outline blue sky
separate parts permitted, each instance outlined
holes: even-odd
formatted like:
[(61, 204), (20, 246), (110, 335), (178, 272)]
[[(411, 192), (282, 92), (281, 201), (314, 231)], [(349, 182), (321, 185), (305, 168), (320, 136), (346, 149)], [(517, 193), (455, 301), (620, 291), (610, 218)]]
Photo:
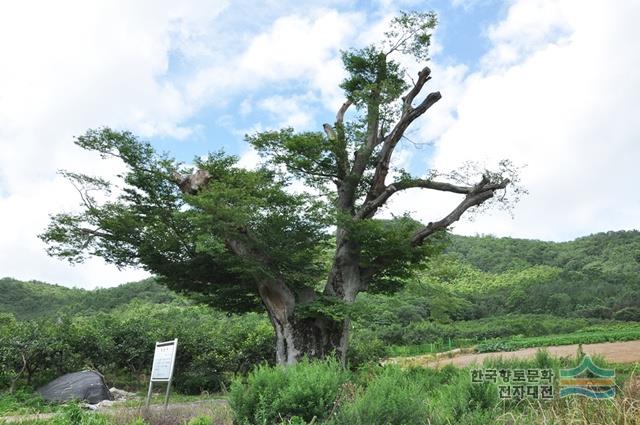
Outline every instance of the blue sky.
[[(226, 0), (96, 0), (25, 0), (0, 3), (0, 270), (0, 275), (86, 287), (107, 286), (147, 276), (143, 270), (118, 270), (96, 258), (75, 267), (47, 256), (38, 235), (47, 226), (49, 214), (78, 209), (77, 192), (55, 172), (63, 168), (113, 178), (123, 167), (116, 161), (105, 161), (74, 146), (73, 137), (99, 125), (129, 130), (183, 161), (222, 148), (241, 157), (242, 166), (253, 167), (258, 159), (243, 140), (243, 134), (290, 125), (300, 130), (320, 130), (323, 122), (331, 122), (344, 97), (338, 86), (343, 77), (339, 49), (366, 45), (378, 39), (389, 19), (400, 10), (434, 9), (441, 20), (433, 39), (430, 90), (441, 91), (443, 98), (407, 134), (413, 141), (431, 145), (421, 150), (404, 141), (394, 155), (393, 163), (420, 175), (433, 168), (445, 173), (457, 169), (470, 160), (490, 169), (503, 158), (522, 166), (522, 183), (530, 192), (510, 214), (494, 210), (456, 224), (452, 231), (462, 234), (484, 234), (562, 241), (601, 231), (639, 228), (640, 132), (640, 49), (630, 47), (630, 40), (640, 40), (640, 11), (635, 0), (440, 0), (431, 2), (382, 0), (371, 2), (347, 0), (270, 1)], [(386, 214), (408, 212), (425, 223), (440, 218), (458, 202), (457, 197), (417, 190), (394, 197)], [(404, 61), (411, 76), (422, 64)]]
[[(169, 136), (150, 137), (150, 141), (157, 149), (170, 151), (179, 160), (187, 162), (209, 150), (223, 149), (229, 153), (241, 155), (248, 149), (243, 140), (243, 133), (258, 126), (265, 129), (278, 128), (280, 122), (264, 109), (254, 108), (245, 114), (229, 113), (229, 105), (239, 105), (243, 102), (256, 102), (276, 95), (285, 98), (293, 96), (306, 89), (304, 82), (289, 79), (282, 83), (265, 85), (250, 91), (241, 90), (226, 97), (224, 105), (205, 106), (181, 124), (195, 129), (191, 136), (182, 141)], [(442, 63), (465, 64), (471, 72), (477, 69), (480, 60), (490, 47), (486, 32), (488, 27), (501, 19), (506, 11), (506, 3), (496, 0), (488, 0), (455, 4), (448, 0), (425, 2), (421, 5), (437, 12), (440, 21), (437, 31), (437, 51), (433, 56)], [(257, 19), (257, 13), (242, 13), (246, 10), (252, 11), (252, 6), (229, 6), (216, 18), (222, 25), (217, 33), (224, 33), (218, 49), (213, 56), (223, 58), (246, 49), (255, 34), (268, 30), (281, 13), (300, 13), (296, 7), (263, 14)], [(189, 77), (201, 58), (188, 58), (178, 49), (168, 54), (168, 68), (164, 79), (174, 81)], [(335, 111), (324, 105), (319, 98), (313, 99), (313, 93), (304, 105), (313, 116), (313, 122), (295, 129), (318, 131), (323, 122), (328, 121)], [(357, 13), (374, 22), (380, 18), (381, 10), (376, 3), (360, 1), (351, 4), (347, 2), (337, 3), (335, 9), (344, 13)], [(344, 45), (338, 48), (345, 49), (362, 46)], [(428, 154), (428, 148), (420, 153)]]

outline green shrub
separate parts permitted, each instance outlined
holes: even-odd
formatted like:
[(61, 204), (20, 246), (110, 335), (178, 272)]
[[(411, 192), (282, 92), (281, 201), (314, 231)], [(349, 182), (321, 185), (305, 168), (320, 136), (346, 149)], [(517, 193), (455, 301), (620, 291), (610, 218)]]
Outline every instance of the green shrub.
[(390, 424), (416, 425), (427, 423), (427, 394), (423, 385), (410, 373), (395, 367), (387, 367), (365, 387), (358, 392), (352, 402), (342, 405), (333, 421), (335, 425), (383, 425)]
[(148, 422), (142, 418), (140, 417), (138, 418), (137, 418), (131, 422), (130, 423), (129, 425), (148, 425)]
[(352, 370), (362, 366), (367, 363), (376, 362), (387, 355), (387, 345), (370, 330), (363, 329), (359, 329), (357, 333), (351, 338), (347, 356), (349, 366)]
[(210, 416), (201, 415), (190, 419), (187, 423), (187, 425), (211, 425), (213, 424), (213, 420)]
[(511, 351), (523, 348), (537, 347), (559, 345), (584, 344), (607, 342), (636, 340), (640, 338), (640, 324), (636, 323), (614, 323), (607, 323), (606, 326), (592, 326), (582, 329), (570, 334), (552, 335), (533, 337), (515, 337), (485, 341), (476, 346), (476, 351), (481, 352), (504, 351)]
[(633, 321), (640, 322), (640, 308), (634, 307), (629, 307), (616, 311), (614, 314), (614, 319), (622, 321)]
[(597, 306), (581, 306), (575, 310), (575, 315), (577, 316), (590, 318), (594, 318), (611, 319), (613, 315), (612, 309), (608, 307), (599, 305)]
[(0, 416), (48, 412), (52, 410), (52, 406), (46, 403), (39, 394), (30, 392), (23, 390), (18, 390), (12, 394), (6, 393), (0, 393)]
[(281, 422), (279, 425), (306, 425), (309, 423), (303, 419), (298, 416), (294, 416), (289, 419)]
[(461, 373), (456, 376), (449, 385), (443, 387), (429, 400), (429, 423), (434, 425), (445, 424), (493, 424), (494, 413), (499, 403), (497, 387), (493, 384), (484, 383), (480, 384), (472, 383), (467, 373)]
[(230, 392), (230, 402), (237, 422), (241, 424), (272, 424), (287, 420), (297, 416), (304, 421), (310, 421), (315, 417), (319, 420), (326, 418), (329, 414), (338, 395), (340, 387), (346, 382), (350, 374), (336, 361), (332, 359), (322, 361), (313, 361), (303, 360), (294, 365), (286, 367), (281, 366), (271, 367), (263, 365), (256, 368), (244, 379), (239, 378), (233, 381)]
[(61, 413), (53, 418), (51, 421), (51, 425), (109, 425), (108, 419), (104, 416), (96, 413), (85, 411), (77, 404), (71, 404), (63, 407)]

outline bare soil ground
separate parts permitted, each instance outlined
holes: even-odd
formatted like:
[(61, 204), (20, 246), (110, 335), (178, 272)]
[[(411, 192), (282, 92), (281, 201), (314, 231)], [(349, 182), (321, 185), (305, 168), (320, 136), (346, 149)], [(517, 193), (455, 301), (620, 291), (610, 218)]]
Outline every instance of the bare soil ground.
[[(226, 425), (232, 423), (232, 417), (230, 409), (226, 400), (222, 399), (212, 399), (212, 400), (178, 403), (170, 403), (165, 411), (164, 405), (151, 405), (147, 410), (143, 407), (127, 407), (123, 406), (117, 402), (107, 407), (97, 409), (96, 411), (111, 416), (116, 424), (127, 424), (136, 419), (142, 417), (152, 424), (181, 424), (196, 416), (205, 415), (213, 419), (213, 424), (218, 425)], [(0, 417), (0, 424), (7, 423), (19, 423), (24, 421), (43, 420), (49, 421), (55, 417), (56, 413), (45, 413), (41, 414), (14, 416), (8, 416)]]
[(143, 407), (123, 407), (116, 404), (104, 409), (98, 409), (99, 412), (110, 415), (113, 419), (115, 424), (122, 425), (127, 425), (137, 418), (144, 418), (148, 423), (156, 425), (182, 424), (187, 422), (190, 419), (202, 415), (207, 416), (212, 419), (213, 425), (226, 425), (232, 423), (232, 414), (227, 401), (223, 399), (212, 399), (212, 400), (178, 403), (170, 403), (165, 411), (164, 405), (151, 405), (148, 410)]
[[(501, 357), (504, 359), (521, 359), (534, 357), (539, 348), (528, 348), (515, 351), (505, 352), (463, 354), (449, 358), (443, 357), (434, 360), (431, 356), (417, 356), (402, 358), (394, 358), (393, 362), (403, 364), (421, 365), (431, 367), (440, 367), (449, 364), (462, 367), (473, 364), (481, 365), (485, 359)], [(640, 340), (632, 341), (605, 343), (587, 344), (583, 344), (582, 348), (584, 352), (590, 355), (600, 355), (610, 362), (621, 363), (629, 363), (640, 362)], [(544, 347), (552, 356), (559, 357), (574, 356), (578, 349), (577, 345), (569, 345)]]

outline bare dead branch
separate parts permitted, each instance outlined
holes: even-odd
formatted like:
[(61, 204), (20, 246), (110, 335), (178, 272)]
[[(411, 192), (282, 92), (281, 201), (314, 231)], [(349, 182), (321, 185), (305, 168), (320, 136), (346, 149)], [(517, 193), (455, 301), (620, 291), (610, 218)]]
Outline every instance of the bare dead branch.
[(336, 118), (336, 123), (338, 124), (342, 124), (344, 119), (344, 116), (349, 107), (353, 104), (351, 100), (347, 100), (342, 104), (337, 113)]
[(352, 104), (352, 100), (346, 100), (339, 109), (336, 116), (335, 128), (328, 124), (323, 124), (323, 128), (327, 136), (332, 143), (332, 150), (335, 157), (338, 168), (338, 171), (335, 182), (337, 186), (340, 186), (349, 169), (348, 155), (346, 147), (346, 142), (344, 132), (344, 126), (343, 122), (345, 113)]
[(431, 71), (429, 67), (425, 66), (418, 74), (418, 78), (413, 87), (402, 99), (403, 101), (403, 115), (407, 114), (411, 110), (413, 101), (415, 98), (421, 91), (425, 83), (431, 78), (430, 75)]
[(393, 183), (389, 185), (375, 198), (365, 203), (355, 216), (359, 219), (368, 218), (372, 216), (378, 208), (385, 204), (392, 195), (397, 192), (413, 188), (421, 188), (463, 194), (468, 194), (475, 188), (470, 186), (460, 186), (445, 182), (440, 182), (423, 179), (416, 179), (412, 180), (407, 180)]
[(495, 190), (505, 188), (509, 182), (508, 178), (495, 184), (489, 184), (486, 174), (479, 184), (475, 186), (465, 197), (463, 201), (447, 215), (439, 221), (427, 223), (429, 224), (414, 234), (411, 238), (411, 245), (416, 246), (421, 245), (426, 238), (438, 231), (445, 229), (455, 222), (459, 220), (463, 213), (470, 208), (481, 204), (494, 196)]
[(112, 236), (108, 233), (101, 231), (97, 229), (82, 228), (78, 228), (79, 231), (84, 234), (91, 238), (95, 237), (108, 238)]
[(211, 178), (210, 174), (208, 171), (200, 169), (191, 175), (183, 175), (175, 171), (171, 174), (171, 178), (173, 182), (177, 184), (181, 191), (186, 194), (195, 194), (207, 184)]
[[(444, 230), (449, 226), (460, 219), (463, 213), (473, 206), (477, 206), (481, 204), (494, 196), (495, 190), (504, 189), (511, 182), (508, 178), (495, 183), (490, 183), (487, 175), (484, 175), (481, 181), (476, 185), (472, 187), (464, 186), (458, 186), (446, 183), (431, 182), (424, 185), (431, 189), (447, 191), (457, 193), (466, 193), (464, 200), (442, 219), (436, 222), (432, 222), (412, 235), (409, 242), (415, 247), (420, 246), (426, 238), (440, 230)], [(363, 284), (366, 286), (371, 278), (388, 264), (389, 259), (384, 257), (377, 257), (369, 266), (362, 269), (361, 274)], [(405, 182), (403, 188), (418, 187), (422, 187), (423, 182), (429, 182), (426, 180), (413, 180)], [(401, 182), (387, 186), (382, 196), (389, 196), (398, 191), (397, 187)], [(359, 214), (363, 215), (362, 209)]]
[(331, 125), (327, 123), (324, 123), (323, 125), (323, 129), (329, 140), (334, 141), (337, 139), (337, 135), (335, 131)]
[(86, 188), (83, 192), (83, 189), (79, 187), (76, 183), (71, 180), (69, 180), (71, 184), (78, 193), (81, 199), (82, 204), (84, 205), (87, 210), (90, 210), (95, 208), (95, 206), (88, 195)]
[[(433, 92), (428, 95), (416, 108), (412, 108), (409, 101), (409, 108), (404, 111), (401, 117), (390, 133), (382, 140), (383, 146), (380, 154), (380, 158), (375, 171), (372, 184), (366, 199), (367, 202), (376, 198), (384, 190), (386, 177), (388, 173), (390, 163), (393, 152), (399, 141), (410, 124), (416, 119), (422, 115), (441, 98), (440, 92)], [(405, 97), (405, 106), (408, 99), (413, 99), (420, 92), (414, 90), (417, 88), (422, 88), (425, 83), (419, 84), (417, 83), (414, 87)], [(426, 83), (426, 77), (422, 77), (424, 78)]]

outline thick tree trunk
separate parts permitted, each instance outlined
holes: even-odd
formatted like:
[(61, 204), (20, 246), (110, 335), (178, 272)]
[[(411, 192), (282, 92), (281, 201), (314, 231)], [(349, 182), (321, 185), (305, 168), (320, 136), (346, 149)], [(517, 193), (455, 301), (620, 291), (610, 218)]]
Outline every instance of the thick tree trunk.
[(278, 364), (292, 364), (304, 357), (313, 358), (324, 358), (333, 354), (345, 365), (347, 352), (349, 321), (335, 320), (328, 316), (318, 315), (314, 317), (296, 317), (294, 310), (296, 302), (311, 302), (315, 297), (315, 293), (311, 290), (295, 295), (283, 282), (266, 282), (259, 287), (260, 295), (276, 334), (276, 360)]
[[(311, 288), (294, 292), (282, 281), (265, 281), (259, 287), (260, 295), (276, 334), (276, 360), (278, 364), (293, 364), (303, 357), (314, 358), (324, 358), (333, 354), (345, 366), (349, 340), (349, 331), (351, 324), (350, 319), (338, 320), (319, 313), (313, 317), (297, 318), (293, 311), (297, 303), (308, 303), (316, 299), (317, 295)], [(347, 229), (337, 228), (336, 256), (324, 290), (324, 295), (349, 304), (353, 302), (362, 287), (362, 278), (359, 265), (359, 245), (351, 239)]]
[(10, 383), (9, 394), (13, 394), (16, 388), (17, 384), (18, 381), (25, 371), (27, 367), (27, 362), (26, 358), (24, 354), (21, 354), (22, 363), (22, 367), (20, 371), (12, 378), (10, 379)]
[(15, 391), (17, 384), (17, 383), (19, 376), (16, 376), (16, 377), (10, 380), (10, 385), (8, 391), (9, 394), (13, 394)]
[(282, 322), (276, 318), (270, 317), (276, 333), (276, 359), (278, 364), (293, 364), (304, 357), (317, 359), (335, 356), (344, 364), (346, 360), (346, 352), (348, 336), (348, 324), (344, 321), (336, 321), (327, 317), (321, 317), (307, 318)]

